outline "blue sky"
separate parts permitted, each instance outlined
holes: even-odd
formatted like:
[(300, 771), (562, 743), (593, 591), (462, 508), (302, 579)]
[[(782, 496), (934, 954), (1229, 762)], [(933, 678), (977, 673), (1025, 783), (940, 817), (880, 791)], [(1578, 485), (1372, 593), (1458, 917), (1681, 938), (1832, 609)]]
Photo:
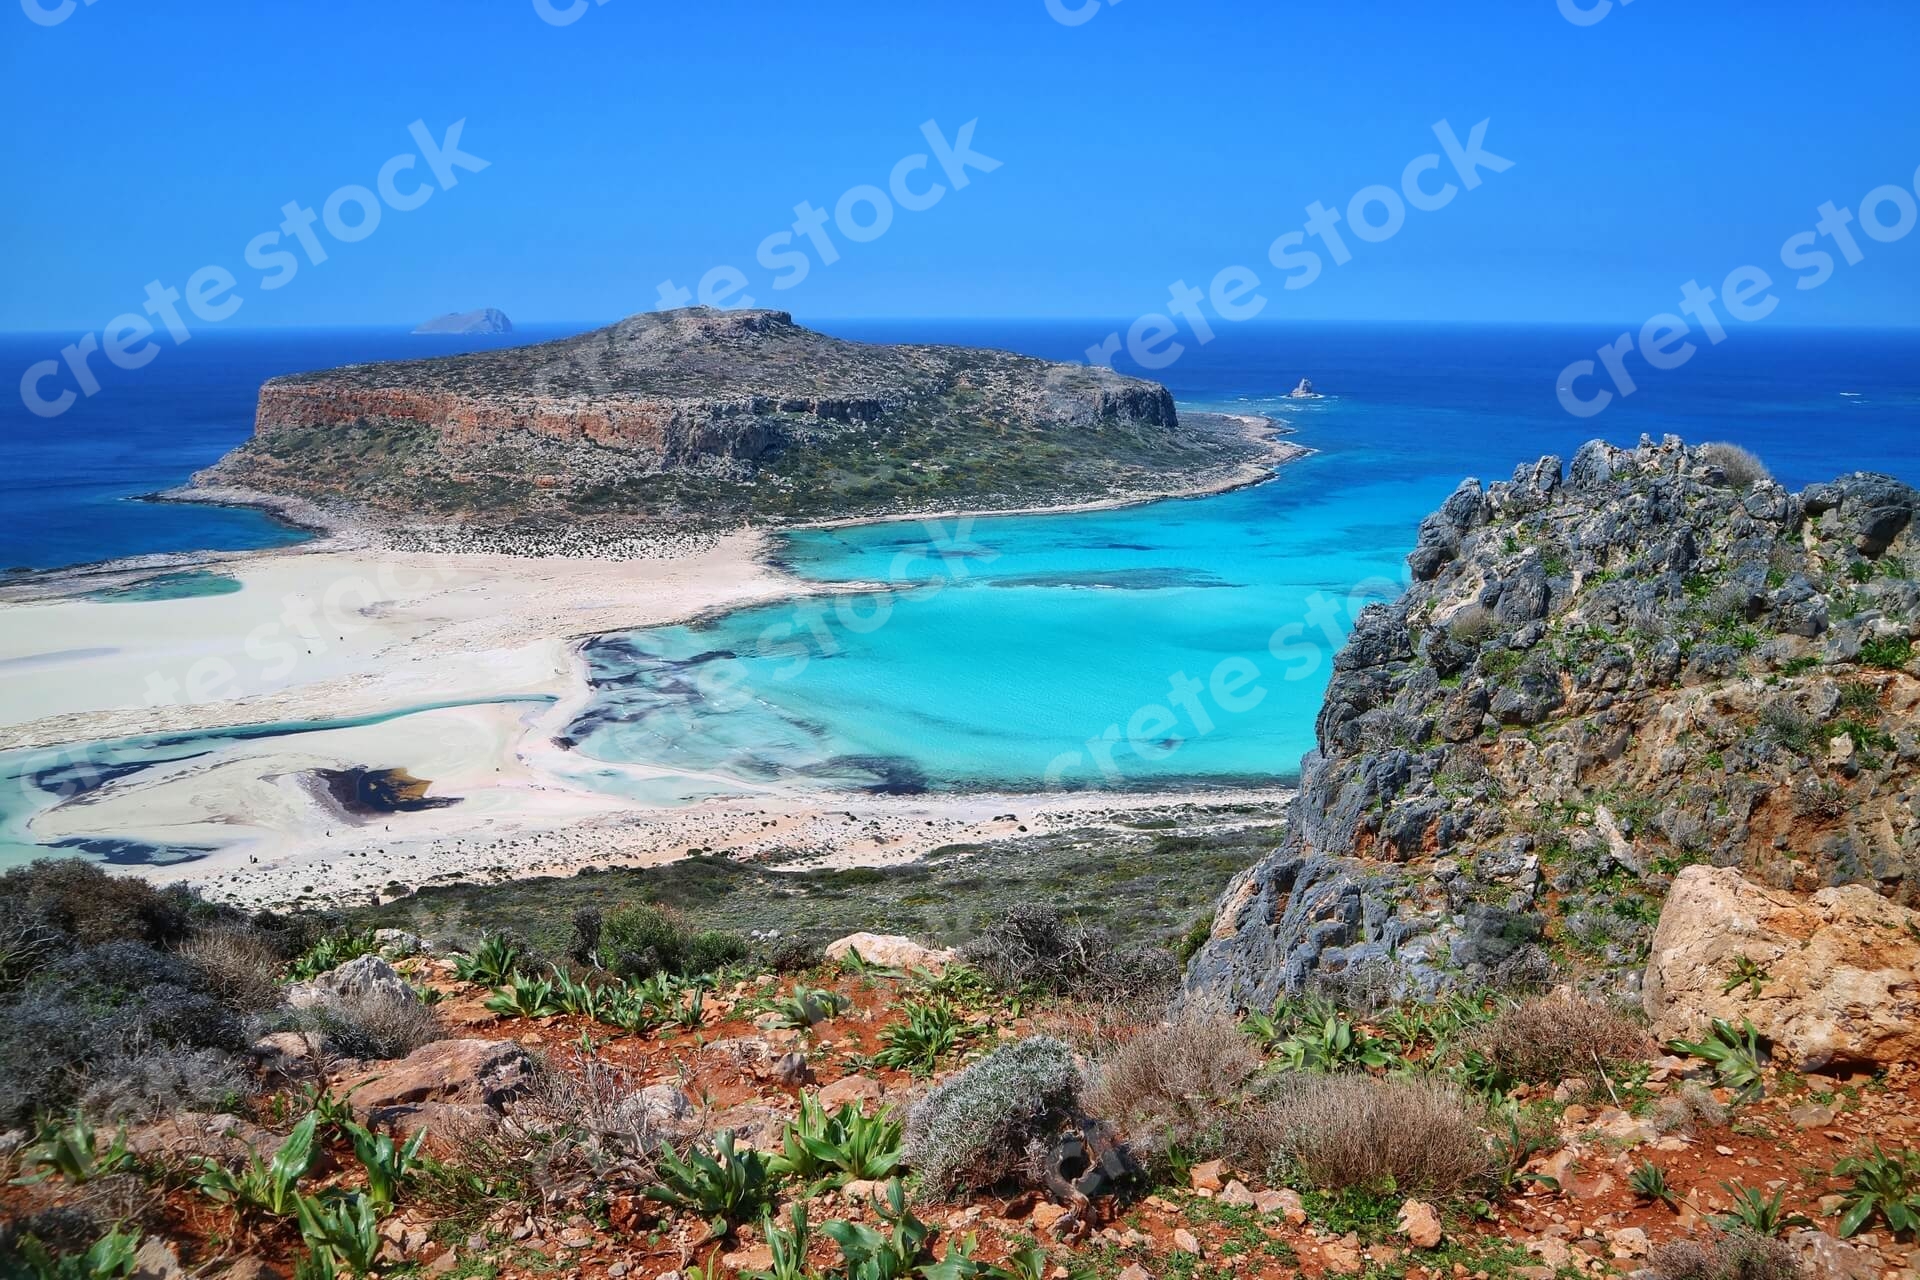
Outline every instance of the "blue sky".
[[(1635, 321), (1674, 306), (1688, 278), (1714, 283), (1746, 262), (1777, 268), (1782, 240), (1813, 225), (1823, 200), (1854, 208), (1873, 187), (1916, 184), (1920, 111), (1911, 87), (1920, 31), (1910, 0), (1633, 0), (1586, 27), (1565, 20), (1552, 0), (1302, 5), (1264, 0), (1123, 0), (1067, 27), (1039, 0), (848, 0), (827, 4), (603, 0), (566, 27), (543, 22), (530, 0), (334, 0), (326, 5), (98, 0), (43, 28), (11, 4), (0, 16), (0, 158), (11, 181), (0, 211), (0, 330), (95, 330), (140, 304), (149, 279), (180, 288), (199, 267), (226, 266), (238, 279), (234, 326), (410, 322), (447, 310), (495, 304), (521, 322), (600, 320), (654, 307), (660, 280), (690, 285), (723, 263), (742, 269), (757, 302), (808, 316), (1129, 316), (1166, 308), (1168, 285), (1245, 264), (1267, 281), (1272, 319)], [(1444, 117), (1460, 132), (1488, 118), (1487, 149), (1515, 162), (1437, 212), (1410, 211), (1400, 232), (1297, 291), (1281, 291), (1267, 249), (1318, 200), (1336, 208), (1437, 146), (1430, 126)], [(754, 256), (804, 200), (823, 207), (926, 147), (920, 124), (977, 121), (974, 148), (1003, 163), (865, 244), (837, 239), (841, 259), (780, 292)], [(316, 208), (343, 183), (372, 185), (383, 161), (416, 148), (407, 125), (422, 119), (436, 136), (464, 117), (463, 148), (490, 163), (408, 213), (387, 209), (377, 230), (269, 292), (242, 252), (294, 200)], [(1817, 291), (1787, 295), (1775, 323), (1908, 324), (1920, 293), (1920, 235), (1880, 245)]]

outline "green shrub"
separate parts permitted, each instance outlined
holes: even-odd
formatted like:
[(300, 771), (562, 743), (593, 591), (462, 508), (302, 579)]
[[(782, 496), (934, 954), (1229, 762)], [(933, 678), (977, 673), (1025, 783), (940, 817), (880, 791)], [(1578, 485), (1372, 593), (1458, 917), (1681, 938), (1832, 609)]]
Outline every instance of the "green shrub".
[(883, 1046), (874, 1059), (878, 1065), (922, 1075), (930, 1075), (945, 1055), (955, 1049), (974, 1029), (965, 1025), (951, 1004), (943, 998), (906, 1005), (907, 1021), (887, 1026), (882, 1033)]
[(1053, 908), (1041, 906), (1017, 906), (963, 947), (962, 958), (995, 985), (1006, 990), (1032, 990), (1084, 999), (1152, 1002), (1170, 994), (1179, 981), (1180, 968), (1171, 951), (1157, 948), (1117, 945), (1105, 930), (1068, 922)]
[(1081, 1074), (1067, 1045), (1050, 1037), (1034, 1037), (1000, 1048), (931, 1091), (912, 1107), (908, 1118), (905, 1149), (907, 1165), (920, 1174), (928, 1190), (936, 1196), (992, 1186), (1023, 1169), (1028, 1143), (1057, 1134), (1072, 1114), (1081, 1088)]
[(1900, 670), (1905, 668), (1913, 658), (1913, 644), (1908, 638), (1899, 636), (1887, 637), (1876, 637), (1863, 640), (1860, 647), (1860, 660), (1864, 665), (1890, 670)]
[(726, 1130), (717, 1135), (714, 1154), (694, 1150), (683, 1158), (667, 1147), (660, 1155), (660, 1180), (646, 1191), (648, 1197), (706, 1219), (714, 1237), (729, 1234), (742, 1223), (758, 1219), (770, 1207), (780, 1179), (770, 1160), (755, 1149), (736, 1149), (734, 1134)]
[(625, 904), (605, 914), (601, 924), (599, 952), (602, 964), (626, 980), (640, 980), (662, 973), (690, 976), (711, 973), (746, 960), (751, 951), (749, 944), (738, 935), (722, 930), (692, 931), (677, 913), (653, 904)]

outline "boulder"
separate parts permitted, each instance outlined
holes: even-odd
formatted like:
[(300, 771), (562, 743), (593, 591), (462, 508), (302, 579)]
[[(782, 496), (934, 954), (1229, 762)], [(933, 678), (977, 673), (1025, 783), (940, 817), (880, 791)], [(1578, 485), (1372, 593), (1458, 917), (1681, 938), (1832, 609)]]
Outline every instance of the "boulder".
[[(1655, 1035), (1664, 1040), (1700, 1038), (1716, 1017), (1737, 1025), (1748, 1019), (1773, 1045), (1776, 1056), (1800, 1071), (1818, 1071), (1832, 1066), (1920, 1061), (1920, 913), (1901, 907), (1862, 885), (1831, 887), (1805, 897), (1751, 883), (1733, 869), (1698, 866), (1685, 868), (1675, 880), (1655, 929), (1642, 996)], [(1728, 982), (1734, 967), (1744, 956), (1766, 974), (1755, 994), (1751, 984)]]
[(860, 1106), (863, 1111), (871, 1112), (877, 1109), (882, 1102), (884, 1091), (879, 1081), (865, 1075), (851, 1075), (826, 1085), (817, 1092), (816, 1101), (827, 1110), (835, 1110), (850, 1103)]
[(1398, 1211), (1397, 1222), (1399, 1231), (1415, 1248), (1430, 1249), (1439, 1246), (1443, 1237), (1443, 1228), (1438, 1214), (1433, 1205), (1423, 1201), (1410, 1199), (1404, 1202)]
[(127, 1145), (134, 1154), (147, 1159), (162, 1158), (209, 1157), (225, 1162), (242, 1160), (255, 1150), (270, 1153), (277, 1149), (282, 1139), (236, 1116), (180, 1112), (132, 1129), (128, 1134)]
[(900, 935), (880, 935), (862, 932), (847, 936), (828, 944), (825, 954), (831, 960), (840, 961), (851, 952), (868, 965), (904, 971), (920, 969), (939, 975), (956, 957), (955, 951), (930, 949)]
[(389, 962), (377, 955), (370, 954), (349, 961), (308, 981), (290, 984), (285, 992), (288, 1003), (297, 1009), (346, 999), (389, 998), (399, 1000), (418, 1000), (418, 995)]
[(352, 1089), (355, 1106), (369, 1111), (431, 1103), (481, 1107), (498, 1110), (524, 1090), (532, 1074), (533, 1064), (524, 1049), (510, 1042), (479, 1040), (443, 1040), (426, 1045), (399, 1061), (373, 1063), (336, 1080), (336, 1089)]

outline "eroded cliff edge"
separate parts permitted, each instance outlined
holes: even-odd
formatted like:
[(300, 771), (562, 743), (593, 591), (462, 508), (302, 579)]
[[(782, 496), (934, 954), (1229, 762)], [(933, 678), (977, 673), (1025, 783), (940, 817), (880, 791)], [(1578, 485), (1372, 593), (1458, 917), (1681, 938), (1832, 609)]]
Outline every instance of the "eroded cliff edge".
[(1037, 506), (1155, 490), (1258, 461), (1259, 444), (1222, 423), (1182, 423), (1165, 388), (1096, 367), (1057, 364), (1002, 352), (942, 346), (882, 346), (844, 341), (802, 328), (783, 312), (694, 309), (636, 316), (607, 328), (551, 343), (427, 360), (362, 365), (272, 379), (261, 389), (254, 437), (194, 480), (201, 489), (246, 489), (351, 509), (379, 520), (503, 521), (604, 516), (664, 520), (815, 519), (924, 510)]
[(1920, 900), (1916, 623), (1920, 618), (1920, 539), (1912, 530), (1920, 493), (1889, 477), (1861, 472), (1790, 494), (1738, 449), (1668, 439), (1627, 450), (1592, 441), (1567, 466), (1548, 456), (1489, 486), (1466, 480), (1424, 524), (1409, 562), (1413, 585), (1397, 602), (1367, 609), (1338, 657), (1282, 848), (1233, 881), (1188, 972), (1188, 991), (1255, 1008), (1310, 985), (1410, 992), (1571, 972), (1634, 990), (1666, 892), (1679, 870), (1696, 862), (1736, 868), (1756, 882), (1798, 892), (1859, 883), (1910, 907)]

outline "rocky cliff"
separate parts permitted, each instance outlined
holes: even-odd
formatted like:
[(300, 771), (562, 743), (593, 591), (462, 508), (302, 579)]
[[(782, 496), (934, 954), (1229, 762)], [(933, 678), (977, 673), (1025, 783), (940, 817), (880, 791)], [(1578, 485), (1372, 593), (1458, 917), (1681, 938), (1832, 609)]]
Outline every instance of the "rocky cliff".
[(1026, 505), (1041, 499), (1092, 497), (1246, 461), (1258, 451), (1241, 433), (1182, 428), (1165, 388), (1100, 369), (956, 347), (867, 345), (810, 332), (779, 312), (690, 310), (637, 316), (608, 328), (552, 343), (431, 360), (365, 365), (272, 379), (261, 390), (254, 437), (195, 481), (206, 487), (237, 486), (412, 518), (502, 519), (532, 514), (798, 517), (876, 513), (916, 507)]
[(514, 328), (505, 313), (495, 308), (486, 308), (465, 313), (450, 313), (419, 324), (412, 332), (421, 335), (466, 335), (479, 334), (488, 335), (511, 334)]
[(1920, 493), (1888, 477), (1860, 472), (1791, 494), (1739, 449), (1685, 446), (1673, 437), (1627, 450), (1590, 442), (1570, 464), (1548, 456), (1489, 486), (1467, 480), (1422, 524), (1404, 597), (1366, 610), (1337, 659), (1282, 848), (1233, 881), (1188, 975), (1188, 990), (1258, 1007), (1307, 984), (1426, 992), (1463, 981), (1541, 977), (1552, 967), (1634, 989), (1668, 886), (1691, 863), (1736, 868), (1759, 884), (1804, 894), (1832, 885), (1863, 885), (1908, 906), (1920, 899), (1916, 633), (1920, 631), (1920, 538), (1912, 528)]

